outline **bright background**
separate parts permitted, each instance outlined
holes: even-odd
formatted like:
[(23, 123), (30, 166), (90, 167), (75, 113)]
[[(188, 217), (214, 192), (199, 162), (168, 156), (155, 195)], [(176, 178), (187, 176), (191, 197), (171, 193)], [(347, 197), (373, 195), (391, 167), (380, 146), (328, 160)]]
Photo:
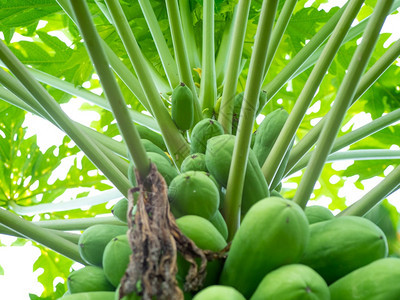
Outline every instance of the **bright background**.
[[(35, 247), (29, 242), (23, 246), (9, 247), (17, 239), (4, 235), (0, 235), (0, 239), (2, 246), (0, 250), (0, 300), (29, 300), (29, 293), (40, 295), (43, 290), (42, 285), (37, 282), (37, 278), (43, 271), (43, 269), (39, 269), (33, 272), (33, 264), (40, 254), (39, 249)], [(64, 135), (60, 130), (48, 122), (28, 113), (23, 126), (28, 128), (27, 136), (37, 135), (37, 142), (43, 152), (49, 147), (55, 144), (60, 144)], [(84, 101), (81, 99), (73, 99), (67, 104), (62, 105), (65, 112), (74, 120), (86, 125), (90, 125), (90, 122), (99, 118), (98, 114), (94, 112), (83, 112), (78, 109)], [(378, 177), (362, 182), (366, 190), (361, 190), (355, 187), (354, 183), (349, 180), (340, 193), (346, 196), (346, 204), (349, 205), (366, 193), (383, 179)], [(382, 32), (390, 32), (393, 34), (386, 44), (392, 43), (400, 38), (400, 17), (397, 15), (392, 15), (388, 17)], [(370, 114), (360, 114), (352, 119), (350, 122), (354, 122), (353, 130), (371, 121)], [(400, 210), (400, 190), (388, 197), (389, 202), (394, 205)], [(330, 3), (334, 3), (334, 5), (343, 5), (346, 1), (340, 0), (336, 0), (321, 6), (325, 9), (331, 7)], [(323, 198), (309, 204), (327, 206), (331, 200), (325, 200)], [(345, 168), (351, 164), (351, 161), (343, 161), (335, 163), (338, 169)], [(57, 176), (61, 176), (64, 172), (60, 169)], [(392, 149), (400, 149), (398, 145), (393, 145)], [(15, 41), (22, 38), (15, 35)], [(311, 5), (314, 0), (310, 0), (307, 4)], [(387, 174), (392, 170), (388, 168), (385, 173)], [(65, 36), (59, 36), (60, 38), (65, 40)], [(54, 284), (59, 283), (56, 278)], [(2, 33), (0, 33), (0, 38), (3, 39)]]

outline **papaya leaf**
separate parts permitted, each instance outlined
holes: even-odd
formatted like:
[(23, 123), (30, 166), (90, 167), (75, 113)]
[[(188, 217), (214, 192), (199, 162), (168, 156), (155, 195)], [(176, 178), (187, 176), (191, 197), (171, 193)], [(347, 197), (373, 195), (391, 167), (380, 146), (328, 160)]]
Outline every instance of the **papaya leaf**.
[(64, 285), (64, 292), (66, 289), (67, 279), (70, 272), (71, 267), (74, 262), (71, 260), (59, 254), (41, 246), (37, 245), (41, 252), (41, 254), (35, 262), (33, 266), (33, 271), (35, 271), (42, 268), (43, 270), (42, 274), (38, 276), (38, 280), (43, 286), (44, 290), (41, 296), (42, 298), (37, 299), (57, 299), (55, 294), (61, 294), (62, 288), (59, 286), (55, 293), (54, 279), (58, 277), (64, 280), (63, 287)]

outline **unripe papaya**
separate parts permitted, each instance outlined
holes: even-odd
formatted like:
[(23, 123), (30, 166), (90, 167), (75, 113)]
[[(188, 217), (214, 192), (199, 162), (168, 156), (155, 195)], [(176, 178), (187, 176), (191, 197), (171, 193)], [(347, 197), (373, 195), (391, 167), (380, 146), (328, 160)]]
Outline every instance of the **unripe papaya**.
[(186, 130), (190, 129), (193, 123), (194, 119), (194, 100), (192, 92), (185, 84), (181, 82), (173, 91), (171, 98), (171, 116), (177, 127), (181, 130)]
[(309, 267), (301, 264), (292, 264), (283, 266), (267, 274), (263, 279), (250, 299), (251, 300), (277, 299), (294, 300), (302, 299), (303, 300), (330, 300), (330, 294), (329, 289), (325, 281), (319, 274)]
[(84, 230), (79, 239), (78, 246), (79, 244), (79, 252), (82, 258), (88, 263), (92, 265), (102, 266), (102, 258), (104, 250), (109, 241), (113, 238), (119, 235), (126, 234), (128, 227), (126, 226), (115, 225), (105, 224), (97, 224), (92, 226), (91, 226)]
[(71, 294), (86, 292), (97, 291), (114, 291), (115, 288), (107, 279), (102, 268), (95, 266), (86, 266), (82, 268), (71, 272), (68, 277), (67, 282), (68, 289)]
[(111, 211), (113, 215), (121, 221), (127, 223), (127, 218), (128, 202), (126, 198), (122, 198), (124, 199), (119, 200), (114, 206)]
[(279, 267), (286, 264), (297, 263), (300, 259), (308, 242), (309, 236), (309, 225), (303, 210), (295, 203), (291, 201), (277, 197), (270, 197), (259, 201), (253, 205), (245, 216), (240, 226), (233, 239), (220, 279), (219, 284), (231, 286), (243, 294), (246, 298), (250, 297), (266, 274)]
[(287, 111), (283, 109), (277, 109), (266, 115), (264, 119), (258, 128), (255, 136), (255, 140), (253, 150), (261, 167), (263, 165), (273, 146), (289, 115)]
[(129, 258), (132, 253), (132, 251), (126, 234), (120, 235), (114, 238), (109, 242), (105, 248), (102, 262), (105, 276), (116, 288), (124, 274), (129, 263)]
[(275, 190), (271, 190), (273, 191), (270, 191), (270, 196), (278, 197), (283, 198), (284, 198), (280, 193)]
[(225, 240), (227, 240), (228, 236), (228, 230), (227, 225), (222, 215), (218, 209), (214, 216), (209, 219), (209, 220), (220, 233), (222, 235)]
[(107, 291), (97, 291), (95, 292), (89, 292), (72, 294), (63, 296), (60, 300), (114, 300), (115, 298), (115, 292)]
[(245, 300), (244, 296), (239, 292), (233, 288), (228, 286), (214, 285), (206, 288), (197, 293), (193, 299), (194, 300)]
[(183, 173), (189, 171), (202, 171), (207, 172), (207, 169), (205, 163), (205, 154), (203, 153), (193, 153), (185, 158), (181, 165), (181, 172)]
[(148, 140), (165, 152), (167, 152), (167, 148), (164, 142), (162, 135), (152, 130), (145, 126), (139, 124), (135, 124), (135, 126), (139, 133), (141, 139), (145, 139)]
[[(207, 142), (206, 157), (206, 165), (211, 175), (213, 175), (222, 186), (226, 187), (228, 179), (229, 173), (235, 141), (235, 136), (229, 135), (221, 135), (212, 138)], [(269, 196), (269, 191), (267, 183), (263, 175), (259, 164), (252, 150), (250, 149), (245, 175), (242, 196), (241, 214), (244, 216), (251, 206), (258, 201)]]
[(194, 127), (191, 134), (191, 138), (190, 151), (192, 153), (205, 153), (208, 140), (212, 137), (220, 135), (224, 133), (222, 125), (216, 120), (208, 118), (206, 118), (197, 123)]
[(158, 171), (163, 177), (168, 185), (171, 183), (172, 179), (176, 177), (178, 174), (178, 172), (174, 165), (173, 165), (169, 159), (166, 159), (162, 156), (157, 153), (152, 152), (148, 152), (147, 155), (150, 160), (156, 165)]
[[(198, 247), (203, 250), (210, 250), (216, 252), (220, 251), (226, 247), (227, 243), (215, 227), (211, 223), (211, 222), (201, 217), (193, 215), (188, 215), (175, 220), (178, 226), (185, 236), (191, 239), (196, 245)], [(216, 283), (219, 277), (222, 267), (223, 262), (219, 260), (208, 261), (206, 272), (207, 270), (207, 275), (204, 282), (204, 286), (208, 286)], [(178, 266), (178, 275), (184, 279), (188, 271), (189, 265), (182, 257), (180, 254), (177, 258)]]
[(197, 171), (189, 171), (176, 176), (172, 181), (168, 190), (168, 196), (170, 203), (171, 210), (176, 218), (186, 215), (197, 215), (207, 219), (211, 218), (216, 212), (219, 206), (219, 192), (213, 181), (203, 172)]
[(333, 213), (327, 208), (319, 205), (314, 205), (310, 206), (307, 206), (304, 211), (309, 222), (309, 224), (313, 224), (316, 223), (333, 219), (334, 217)]
[(300, 263), (307, 265), (317, 271), (325, 280), (329, 284), (344, 276), (354, 270), (364, 266), (378, 259), (388, 256), (388, 246), (386, 238), (381, 229), (372, 222), (364, 218), (355, 216), (345, 216), (321, 222), (310, 225), (310, 239)]
[(377, 260), (363, 267), (357, 269), (336, 281), (329, 287), (332, 300), (351, 300), (355, 299), (360, 300), (398, 300), (400, 296), (400, 259), (398, 258), (390, 257)]
[(157, 153), (165, 158), (166, 160), (171, 161), (170, 159), (163, 150), (154, 144), (150, 141), (145, 139), (141, 139), (141, 141), (147, 153), (152, 152)]
[(141, 300), (142, 297), (133, 292), (134, 293), (130, 293), (132, 294), (127, 295), (120, 299), (119, 296), (119, 290), (121, 286), (121, 284), (119, 284), (115, 292), (114, 300)]

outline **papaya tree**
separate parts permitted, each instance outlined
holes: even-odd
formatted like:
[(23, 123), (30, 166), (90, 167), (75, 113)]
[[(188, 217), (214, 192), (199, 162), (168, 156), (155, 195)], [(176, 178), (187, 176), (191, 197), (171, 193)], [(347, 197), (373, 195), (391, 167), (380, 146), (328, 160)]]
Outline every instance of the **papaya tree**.
[[(186, 298), (202, 287), (203, 281), (234, 286), (247, 298), (253, 294), (262, 278), (242, 279), (243, 288), (233, 283), (240, 280), (231, 276), (238, 267), (228, 255), (244, 257), (235, 243), (247, 243), (247, 235), (240, 233), (239, 228), (250, 228), (252, 222), (268, 226), (281, 216), (277, 210), (276, 219), (256, 221), (255, 205), (268, 216), (279, 207), (295, 207), (286, 215), (301, 224), (290, 232), (302, 246), (293, 255), (271, 238), (266, 246), (273, 254), (287, 253), (282, 262), (268, 266), (271, 272), (286, 261), (300, 262), (307, 243), (310, 220), (349, 220), (362, 217), (379, 237), (376, 260), (388, 255), (396, 257), (400, 255), (397, 230), (399, 214), (391, 199), (399, 200), (400, 176), (400, 102), (399, 69), (400, 41), (381, 29), (393, 18), (398, 18), (399, 0), (364, 1), (350, 0), (341, 5), (320, 0), (209, 1), (159, 0), (120, 1), (116, 0), (50, 0), (27, 1), (8, 0), (0, 5), (0, 233), (17, 237), (19, 245), (31, 240), (41, 253), (33, 268), (45, 269), (38, 279), (45, 289), (41, 295), (31, 295), (31, 299), (58, 299), (74, 290), (71, 284), (72, 265), (105, 267), (103, 255), (96, 262), (88, 259), (83, 248), (86, 229), (105, 225), (119, 227), (109, 240), (120, 236), (119, 228), (128, 234), (126, 253), (142, 253), (126, 264), (119, 278), (107, 279), (108, 295), (112, 300), (121, 278), (120, 296), (134, 292), (144, 297), (183, 298), (183, 284)], [(158, 269), (149, 252), (162, 249), (162, 266), (168, 276), (158, 282), (146, 279), (137, 264), (147, 258)], [(50, 139), (51, 145), (43, 149), (38, 140), (52, 128), (62, 132), (60, 141)], [(216, 237), (212, 242), (199, 243), (193, 223), (202, 228), (203, 234)], [(46, 121), (38, 134), (31, 134), (33, 116)], [(368, 260), (336, 275), (335, 280), (373, 261)], [(236, 291), (222, 289), (216, 292), (240, 298)], [(308, 208), (322, 203), (327, 207), (306, 213)], [(78, 107), (80, 118), (66, 111), (73, 106)], [(283, 202), (276, 206), (264, 202), (268, 197)], [(313, 281), (330, 283), (331, 274)], [(315, 267), (320, 274), (303, 272), (312, 279), (324, 272)], [(252, 245), (260, 243), (255, 229)], [(237, 276), (254, 273), (250, 268)], [(114, 274), (115, 264), (107, 262)], [(360, 232), (359, 252), (363, 248)], [(54, 286), (55, 277), (63, 280)], [(353, 192), (343, 193), (349, 185)], [(380, 183), (369, 184), (376, 177)], [(156, 290), (165, 284), (169, 289)]]

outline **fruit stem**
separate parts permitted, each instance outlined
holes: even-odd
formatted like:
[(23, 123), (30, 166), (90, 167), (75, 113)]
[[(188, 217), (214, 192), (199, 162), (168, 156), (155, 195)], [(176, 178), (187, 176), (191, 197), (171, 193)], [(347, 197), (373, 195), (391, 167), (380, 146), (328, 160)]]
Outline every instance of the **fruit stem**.
[(265, 0), (263, 3), (256, 35), (253, 52), (250, 62), (248, 78), (246, 84), (237, 133), (232, 157), (232, 161), (229, 173), (227, 187), (226, 196), (222, 210), (222, 213), (227, 223), (229, 235), (227, 240), (231, 240), (239, 227), (240, 219), (240, 211), (245, 173), (250, 147), (250, 137), (252, 132), (262, 79), (268, 47), (277, 6), (277, 0)]

